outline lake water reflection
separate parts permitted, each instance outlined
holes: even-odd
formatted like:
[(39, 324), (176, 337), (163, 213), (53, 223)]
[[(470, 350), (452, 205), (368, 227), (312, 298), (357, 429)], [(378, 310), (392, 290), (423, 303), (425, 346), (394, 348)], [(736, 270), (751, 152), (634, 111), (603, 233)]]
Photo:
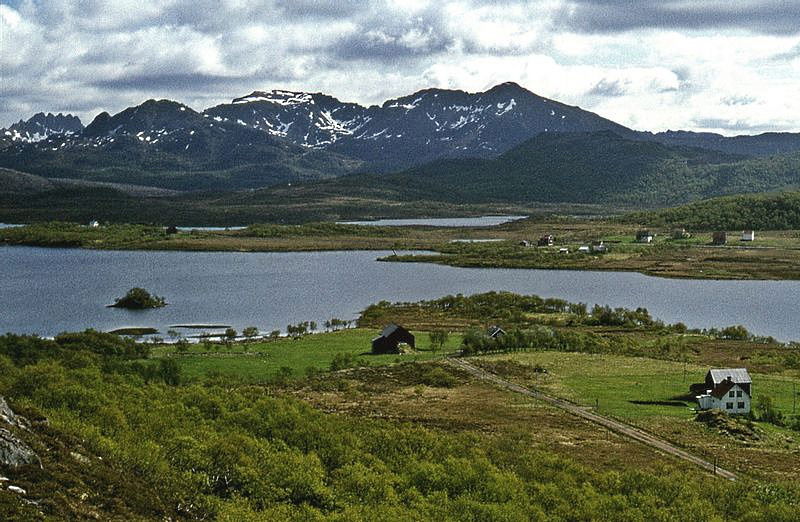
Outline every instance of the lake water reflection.
[[(675, 280), (649, 277), (637, 273), (455, 268), (429, 264), (376, 262), (385, 252), (217, 253), (102, 251), (24, 247), (0, 247), (0, 332), (53, 334), (92, 327), (105, 330), (126, 326), (153, 326), (165, 332), (170, 324), (203, 323), (229, 324), (238, 330), (253, 324), (263, 331), (285, 328), (287, 324), (305, 320), (323, 321), (332, 317), (352, 319), (366, 306), (379, 300), (412, 301), (459, 293), (468, 294), (493, 290), (506, 290), (582, 302), (648, 308), (654, 316), (667, 322), (681, 321), (693, 328), (742, 324), (755, 333), (785, 340), (800, 340), (799, 315), (800, 281), (725, 281)], [(143, 311), (129, 311), (104, 307), (135, 285), (165, 297), (170, 304), (166, 308)]]

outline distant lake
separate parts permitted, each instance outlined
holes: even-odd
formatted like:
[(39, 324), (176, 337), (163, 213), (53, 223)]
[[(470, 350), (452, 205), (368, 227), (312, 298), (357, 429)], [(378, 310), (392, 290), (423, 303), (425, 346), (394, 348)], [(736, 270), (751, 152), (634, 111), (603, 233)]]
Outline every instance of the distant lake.
[(354, 221), (338, 222), (341, 224), (352, 224), (372, 226), (425, 226), (448, 227), (490, 227), (526, 218), (528, 216), (484, 216), (480, 217), (450, 218), (430, 218), (408, 219), (383, 219), (371, 221)]
[(25, 225), (19, 224), (12, 224), (0, 223), (0, 229), (5, 228), (7, 228), (20, 227)]
[(194, 230), (203, 231), (211, 231), (242, 230), (246, 228), (245, 226), (213, 227), (215, 226), (179, 226), (175, 229), (182, 231), (190, 231)]
[[(103, 251), (0, 246), (0, 332), (35, 333), (46, 336), (93, 327), (104, 331), (126, 326), (153, 326), (164, 332), (173, 324), (201, 323), (228, 324), (239, 330), (252, 324), (263, 331), (284, 330), (287, 324), (305, 320), (354, 319), (362, 308), (381, 300), (408, 301), (437, 298), (449, 294), (504, 290), (616, 307), (646, 307), (655, 317), (670, 323), (681, 321), (691, 327), (719, 327), (742, 323), (755, 334), (773, 336), (782, 340), (800, 340), (798, 308), (800, 301), (800, 281), (726, 281), (662, 279), (629, 272), (608, 272), (458, 268), (420, 263), (392, 263), (375, 261), (388, 253), (371, 251), (274, 253)], [(132, 311), (104, 307), (136, 285), (167, 298), (169, 306), (156, 310)]]

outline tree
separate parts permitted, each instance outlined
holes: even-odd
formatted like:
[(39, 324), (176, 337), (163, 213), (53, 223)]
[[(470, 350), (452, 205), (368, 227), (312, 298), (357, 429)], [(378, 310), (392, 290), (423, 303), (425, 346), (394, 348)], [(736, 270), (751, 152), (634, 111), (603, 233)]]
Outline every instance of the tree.
[(181, 380), (181, 372), (180, 367), (174, 359), (161, 359), (159, 363), (158, 374), (163, 381), (165, 383), (172, 386), (176, 386), (180, 384)]
[(443, 330), (434, 330), (429, 333), (431, 348), (433, 351), (437, 351), (442, 348), (447, 341), (448, 337), (448, 332)]
[(139, 309), (156, 308), (166, 306), (166, 302), (164, 298), (155, 295), (151, 295), (147, 290), (139, 287), (134, 287), (127, 292), (123, 297), (116, 299), (112, 307), (131, 309)]
[(175, 349), (176, 353), (180, 353), (182, 354), (188, 352), (189, 346), (189, 341), (185, 339), (179, 339), (175, 344)]
[(258, 335), (259, 331), (257, 327), (253, 326), (247, 326), (242, 332), (242, 333), (249, 341), (253, 338)]
[(269, 335), (270, 339), (275, 340), (277, 340), (280, 336), (280, 330), (272, 330)]
[(230, 343), (235, 340), (236, 336), (237, 336), (237, 332), (235, 329), (231, 328), (227, 328), (224, 333), (224, 337), (227, 343)]

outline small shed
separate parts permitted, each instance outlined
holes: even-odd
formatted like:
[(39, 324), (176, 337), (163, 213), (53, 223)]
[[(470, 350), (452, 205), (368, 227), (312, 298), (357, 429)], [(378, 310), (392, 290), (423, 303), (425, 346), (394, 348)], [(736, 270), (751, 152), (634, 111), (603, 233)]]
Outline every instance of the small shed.
[(746, 230), (742, 232), (741, 241), (754, 241), (755, 239), (755, 231), (753, 230)]
[(652, 243), (654, 236), (648, 229), (644, 229), (637, 231), (636, 236), (636, 242), (641, 243)]
[(100, 226), (100, 225), (99, 221), (95, 220), (93, 220), (89, 222), (88, 226), (91, 228), (99, 228)]
[(487, 331), (487, 335), (491, 338), (498, 338), (504, 336), (506, 333), (502, 328), (496, 325), (493, 325), (489, 327)]
[(538, 243), (537, 241), (538, 246), (553, 246), (554, 244), (554, 236), (550, 234), (546, 234), (539, 238)]
[(582, 245), (576, 250), (580, 253), (590, 253), (591, 250), (589, 246), (587, 245)]
[(712, 244), (717, 245), (725, 245), (727, 242), (727, 232), (723, 231), (717, 231), (712, 234)]
[(399, 353), (399, 344), (404, 343), (415, 349), (415, 337), (406, 329), (396, 324), (392, 323), (384, 328), (379, 336), (372, 340), (372, 353), (377, 354), (394, 354)]
[(602, 253), (607, 252), (608, 248), (607, 247), (602, 240), (598, 242), (594, 242), (592, 245), (592, 251), (595, 252)]
[(521, 240), (518, 244), (523, 247), (530, 247), (531, 245), (531, 243), (527, 240)]

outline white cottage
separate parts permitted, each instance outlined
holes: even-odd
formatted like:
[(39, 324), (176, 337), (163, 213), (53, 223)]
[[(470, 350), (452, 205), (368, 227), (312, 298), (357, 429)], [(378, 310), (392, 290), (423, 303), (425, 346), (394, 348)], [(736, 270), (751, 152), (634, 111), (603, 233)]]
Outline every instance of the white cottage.
[(755, 239), (755, 234), (754, 230), (746, 230), (742, 232), (741, 241), (754, 241)]
[(708, 372), (704, 383), (693, 384), (690, 388), (692, 392), (696, 393), (696, 399), (700, 410), (716, 409), (731, 414), (746, 414), (750, 412), (752, 396), (752, 382), (748, 372), (745, 368), (728, 368), (724, 369), (712, 369)]

